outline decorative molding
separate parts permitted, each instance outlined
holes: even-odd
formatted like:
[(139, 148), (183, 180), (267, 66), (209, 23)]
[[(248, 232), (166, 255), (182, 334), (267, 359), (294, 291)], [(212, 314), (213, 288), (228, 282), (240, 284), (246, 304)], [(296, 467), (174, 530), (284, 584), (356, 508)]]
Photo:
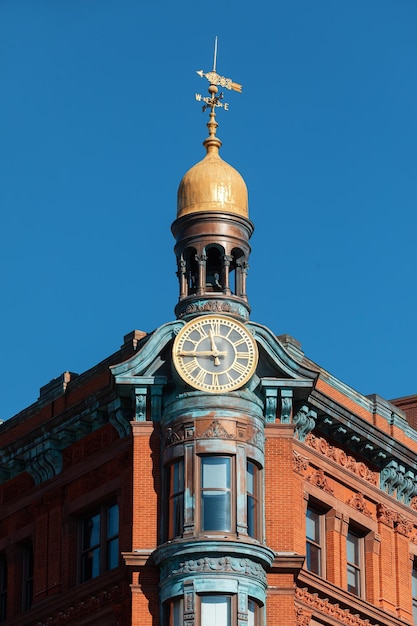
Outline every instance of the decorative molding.
[(315, 486), (330, 494), (330, 495), (334, 495), (334, 491), (329, 485), (328, 481), (322, 469), (318, 469), (316, 472), (306, 477), (306, 480)]
[(362, 462), (356, 461), (354, 457), (348, 455), (340, 448), (329, 444), (325, 438), (316, 436), (310, 433), (305, 438), (306, 444), (343, 467), (354, 473), (365, 480), (378, 487), (378, 474), (372, 471)]
[(397, 518), (394, 523), (394, 527), (396, 531), (400, 534), (410, 538), (413, 531), (414, 527), (413, 523), (401, 514), (397, 514)]
[(309, 459), (301, 455), (294, 450), (293, 451), (293, 468), (295, 472), (303, 476), (304, 476), (309, 466)]
[(186, 301), (180, 301), (175, 308), (175, 313), (179, 319), (192, 315), (216, 313), (223, 314), (225, 313), (237, 316), (245, 320), (249, 320), (249, 308), (247, 308), (241, 303), (236, 303), (227, 299), (211, 299), (209, 300), (203, 299), (187, 303)]
[(312, 611), (307, 611), (304, 609), (300, 607), (295, 607), (295, 613), (297, 626), (308, 626), (310, 623), (311, 618), (312, 614)]
[[(348, 608), (343, 608), (337, 603), (333, 604), (326, 598), (322, 598), (316, 593), (310, 593), (307, 588), (299, 588), (297, 587), (295, 591), (295, 595), (297, 599), (310, 607), (314, 610), (338, 620), (343, 624), (347, 624), (350, 626), (369, 626), (370, 624), (369, 619), (363, 619), (357, 614), (352, 614)], [(300, 623), (304, 626), (305, 621)]]
[[(100, 607), (115, 603), (121, 596), (121, 587), (117, 585), (108, 590), (103, 590), (94, 595), (67, 608), (59, 611), (43, 620), (36, 622), (36, 626), (62, 626), (71, 623), (77, 623), (86, 616), (90, 614), (97, 614)], [(126, 621), (121, 624), (129, 623)]]
[(197, 437), (201, 438), (210, 438), (229, 439), (233, 439), (235, 435), (228, 433), (219, 420), (215, 419), (206, 430), (206, 431)]
[(397, 513), (382, 503), (378, 503), (376, 508), (377, 516), (377, 521), (382, 523), (391, 528), (394, 528), (394, 524), (397, 517)]
[(166, 563), (162, 569), (162, 578), (167, 578), (171, 576), (181, 574), (210, 573), (239, 574), (257, 579), (266, 585), (266, 575), (265, 571), (261, 565), (247, 558), (238, 558), (226, 556), (224, 557), (204, 557), (200, 559), (183, 561), (176, 568), (174, 563)]
[(363, 494), (358, 492), (351, 498), (347, 502), (348, 505), (354, 508), (358, 511), (371, 518), (373, 518), (372, 512), (368, 509), (366, 501)]
[(86, 437), (64, 451), (63, 456), (63, 466), (65, 469), (83, 460), (87, 457), (103, 449), (111, 444), (118, 439), (118, 434), (113, 426), (101, 429), (94, 434)]

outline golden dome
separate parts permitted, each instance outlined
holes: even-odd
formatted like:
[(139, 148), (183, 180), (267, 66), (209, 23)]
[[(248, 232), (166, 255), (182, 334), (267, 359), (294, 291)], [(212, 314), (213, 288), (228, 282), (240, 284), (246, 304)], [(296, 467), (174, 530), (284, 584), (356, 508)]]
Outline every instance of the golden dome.
[(220, 157), (219, 152), (221, 141), (211, 133), (211, 136), (204, 141), (207, 152), (206, 156), (186, 173), (180, 183), (178, 191), (177, 218), (193, 213), (208, 212), (212, 211), (233, 213), (248, 218), (248, 194), (246, 185), (240, 173)]

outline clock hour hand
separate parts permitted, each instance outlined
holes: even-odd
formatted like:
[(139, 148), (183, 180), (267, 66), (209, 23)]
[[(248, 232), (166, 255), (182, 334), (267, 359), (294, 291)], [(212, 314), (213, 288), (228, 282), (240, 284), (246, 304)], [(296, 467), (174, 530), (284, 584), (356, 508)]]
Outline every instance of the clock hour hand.
[[(219, 356), (221, 354), (218, 350), (215, 343), (213, 330), (210, 329), (209, 333), (214, 359), (214, 365), (216, 366), (220, 365), (220, 361)], [(225, 354), (227, 353), (223, 353), (223, 355)]]

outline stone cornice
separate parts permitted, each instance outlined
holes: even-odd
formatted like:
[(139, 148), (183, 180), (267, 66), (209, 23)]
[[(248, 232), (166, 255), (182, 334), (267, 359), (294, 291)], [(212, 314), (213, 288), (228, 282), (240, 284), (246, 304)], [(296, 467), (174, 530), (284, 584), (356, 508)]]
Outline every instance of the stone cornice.
[(404, 621), (393, 616), (365, 600), (343, 590), (328, 581), (317, 576), (308, 571), (303, 569), (298, 578), (296, 592), (296, 601), (306, 607), (318, 616), (322, 615), (333, 616), (343, 624), (348, 624), (354, 626), (404, 626)]

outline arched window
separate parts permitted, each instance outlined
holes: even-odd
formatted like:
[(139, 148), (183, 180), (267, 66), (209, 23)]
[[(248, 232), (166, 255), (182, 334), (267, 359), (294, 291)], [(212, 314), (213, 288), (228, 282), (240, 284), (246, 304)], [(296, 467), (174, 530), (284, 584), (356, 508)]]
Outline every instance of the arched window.
[(206, 249), (206, 254), (207, 258), (206, 265), (206, 292), (218, 292), (222, 291), (223, 285), (223, 275), (222, 258), (224, 255), (224, 251), (216, 247), (212, 246)]

